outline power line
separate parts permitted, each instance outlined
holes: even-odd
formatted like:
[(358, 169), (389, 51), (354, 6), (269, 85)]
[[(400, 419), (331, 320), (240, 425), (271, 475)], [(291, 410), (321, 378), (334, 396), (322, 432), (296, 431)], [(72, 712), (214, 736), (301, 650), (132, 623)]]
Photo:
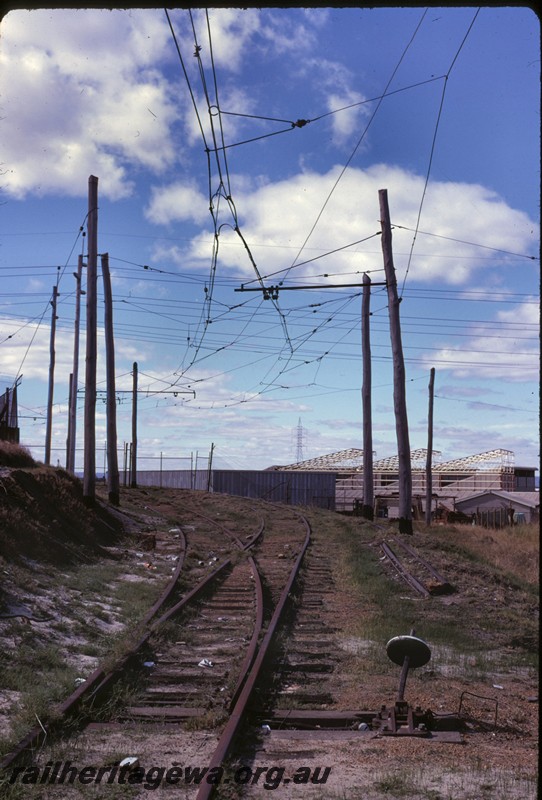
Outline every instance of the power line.
[(417, 216), (416, 226), (401, 290), (401, 296), (402, 296), (410, 267), (423, 207), (429, 181), (439, 127), (444, 104), (446, 90), (449, 77), (479, 13), (480, 9), (479, 7), (475, 13), (466, 33), (458, 48), (450, 66), (444, 78), (443, 88), (430, 151), (429, 160), (424, 185)]
[(458, 243), (469, 245), (480, 248), (487, 249), (492, 251), (527, 259), (532, 260), (539, 260), (539, 257), (508, 251), (500, 248), (496, 248), (481, 244), (463, 240), (451, 237), (411, 228), (394, 223), (392, 227), (409, 231), (413, 231), (419, 234), (430, 236)]
[(224, 145), (224, 149), (236, 147), (258, 141), (298, 129), (303, 128), (310, 123), (318, 121), (346, 110), (365, 105), (376, 101), (380, 101), (387, 97), (407, 91), (442, 79), (445, 76), (438, 76), (406, 86), (396, 90), (388, 91), (381, 95), (352, 103), (308, 119), (299, 119), (295, 121), (288, 119), (272, 117), (268, 116), (227, 111), (221, 110), (220, 114), (244, 118), (285, 123), (290, 127), (257, 136), (227, 145)]
[[(421, 25), (427, 13), (427, 8), (423, 13), (421, 18), (410, 40), (403, 51), (403, 52), (387, 83), (382, 97), (378, 102), (369, 120), (355, 146), (351, 154), (342, 168), (338, 176), (325, 200), (323, 205), (314, 222), (302, 246), (290, 267), (294, 267), (304, 248), (318, 224), (331, 197), (358, 150), (363, 140), (383, 101), (383, 99), (397, 72)], [(285, 277), (289, 274), (287, 270)]]

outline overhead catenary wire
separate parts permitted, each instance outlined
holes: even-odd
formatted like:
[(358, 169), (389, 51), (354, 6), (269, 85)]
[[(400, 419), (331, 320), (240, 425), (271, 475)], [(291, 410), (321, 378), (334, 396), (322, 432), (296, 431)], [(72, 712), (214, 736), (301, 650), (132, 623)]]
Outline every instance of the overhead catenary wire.
[(453, 58), (449, 68), (444, 77), (443, 85), (438, 112), (432, 139), (429, 158), (424, 183), (424, 185), (418, 211), (415, 229), (401, 290), (400, 297), (402, 297), (404, 290), (411, 263), (424, 203), (429, 182), (436, 144), (445, 98), (449, 77), (477, 18), (481, 8), (478, 8), (475, 13), (467, 30)]
[[(384, 97), (419, 30), (427, 13), (427, 8), (423, 13), (421, 18), (411, 38), (402, 53), (387, 83), (382, 97), (378, 102), (369, 120), (350, 155), (340, 172), (325, 200), (322, 207), (319, 212), (291, 266), (292, 270), (296, 265), (296, 263), (317, 226), (334, 192), (355, 156), (371, 125), (383, 101)], [(290, 273), (287, 271), (285, 277)]]
[(383, 99), (436, 81), (442, 80), (443, 76), (438, 76), (414, 83), (396, 90), (390, 91), (386, 91), (384, 94), (345, 105), (311, 118), (294, 120), (232, 111), (221, 110), (221, 115), (226, 115), (258, 120), (279, 122), (288, 124), (287, 128), (259, 135), (233, 143), (224, 146), (224, 149), (236, 147), (258, 141), (292, 131), (292, 130), (304, 128), (308, 124), (319, 121), (333, 115)]
[[(217, 137), (224, 143), (224, 131), (222, 126), (218, 93), (218, 83), (214, 60), (211, 27), (208, 11), (205, 14), (214, 90), (214, 97), (212, 98), (207, 82), (202, 56), (202, 46), (198, 40), (193, 13), (188, 9), (195, 48), (194, 56), (196, 60), (208, 112), (211, 135), (215, 146), (213, 153), (218, 176), (218, 187), (213, 190), (210, 154), (210, 149), (206, 146), (208, 158), (209, 206), (214, 228), (212, 254), (209, 279), (209, 286), (205, 288), (205, 299), (201, 317), (195, 332), (196, 338), (195, 345), (190, 340), (187, 345), (193, 348), (193, 353), (188, 365), (185, 365), (186, 353), (178, 370), (182, 376), (198, 357), (199, 351), (211, 320), (211, 312), (218, 260), (221, 228), (227, 223), (220, 223), (220, 202), (222, 197), (227, 204), (233, 219), (231, 226), (241, 239), (253, 266), (258, 275), (256, 263), (247, 242), (241, 231), (237, 211), (232, 197), (227, 159), (225, 149), (217, 147)], [(274, 303), (280, 318), (286, 341), (290, 347), (287, 325), (278, 303)], [(182, 59), (181, 50), (168, 14), (169, 23), (183, 67), (183, 71), (188, 81), (188, 75)], [(215, 130), (215, 120), (218, 116), (219, 130)], [(197, 105), (192, 91), (193, 104)]]
[[(242, 324), (243, 320), (247, 320), (246, 316), (241, 319), (239, 311), (233, 312), (234, 306), (224, 308), (224, 304), (220, 303), (220, 302), (216, 297), (216, 292), (212, 303), (213, 304), (209, 304), (210, 312), (206, 315), (205, 319), (209, 320), (212, 319), (214, 328), (222, 317), (226, 323), (233, 322), (237, 326), (236, 330), (239, 330), (239, 326)], [(305, 347), (305, 342), (301, 342), (301, 337), (306, 334), (300, 333), (298, 335), (298, 330), (294, 327), (292, 327), (292, 323), (293, 317), (290, 312), (290, 308), (289, 310), (284, 309), (283, 313), (288, 320), (291, 330), (290, 330), (293, 347), (299, 351)], [(214, 355), (216, 355), (223, 351), (228, 346), (228, 338), (226, 332), (222, 331), (218, 338), (210, 340), (210, 343), (215, 347), (218, 340), (222, 341), (224, 343), (219, 347), (218, 347), (209, 353), (203, 351), (203, 348), (200, 354), (205, 354), (205, 358), (210, 358)], [(246, 337), (241, 333), (235, 336), (236, 344), (242, 345), (244, 346), (248, 340), (248, 337)], [(215, 273), (213, 276), (214, 284), (215, 287), (218, 286), (220, 280), (224, 277), (224, 284), (222, 285), (227, 285), (225, 281), (225, 276), (219, 276)], [(323, 356), (314, 356), (313, 361), (315, 362), (315, 366), (319, 369), (321, 364), (323, 360)], [(130, 336), (132, 333), (137, 336), (137, 331), (147, 330), (147, 328), (143, 328), (143, 326), (134, 326), (131, 331)], [(283, 374), (297, 368), (297, 366), (293, 364), (289, 364), (291, 366), (284, 370)], [(153, 271), (153, 268), (147, 268), (148, 272), (154, 271), (155, 275), (159, 276), (159, 272), (166, 273), (166, 271), (159, 270)], [(178, 273), (171, 272), (167, 273), (173, 278), (177, 280)], [(273, 342), (275, 349), (275, 354), (277, 351), (277, 342), (279, 340), (276, 336)], [(438, 326), (434, 326), (429, 332), (431, 333), (438, 332), (439, 328)], [(183, 279), (184, 279), (185, 283), (192, 280), (191, 276), (185, 275)], [(450, 335), (464, 336), (463, 337), (470, 335), (466, 333), (458, 333)], [(220, 150), (221, 141), (223, 144), (223, 139), (219, 137), (217, 141)], [(458, 295), (454, 297), (454, 301), (458, 302), (462, 299)], [(337, 325), (341, 319), (338, 314), (335, 318)], [(227, 186), (227, 181), (225, 173), (224, 175), (225, 189)], [(196, 278), (194, 280), (195, 285), (201, 286), (201, 282), (198, 284)], [(221, 202), (223, 202), (223, 197), (221, 196), (216, 199)], [(145, 308), (144, 310), (143, 305), (140, 310), (142, 313), (146, 313)], [(516, 301), (508, 298), (506, 301), (512, 303)], [(267, 356), (263, 356), (261, 360), (273, 357), (265, 355)], [(229, 341), (230, 345), (233, 344), (233, 339), (230, 337)], [(220, 313), (217, 313), (217, 306), (220, 306)], [(176, 321), (172, 315), (170, 318), (172, 322)], [(242, 365), (233, 369), (241, 369), (244, 367)], [(493, 250), (496, 252), (498, 252), (497, 248), (488, 248)], [(321, 327), (324, 328), (324, 322), (320, 322)], [(527, 258), (534, 258), (531, 256), (520, 256)], [(239, 318), (235, 319), (235, 314), (239, 314)], [(167, 336), (163, 337), (163, 341), (167, 341)], [(328, 324), (327, 328), (329, 329), (333, 326)], [(221, 244), (224, 245), (226, 244), (222, 239)], [(145, 301), (150, 300), (150, 298), (145, 298)], [(251, 309), (247, 309), (247, 312), (250, 313)], [(230, 246), (231, 242), (227, 242), (228, 246)], [(488, 298), (485, 302), (491, 302)], [(222, 210), (224, 210), (224, 203), (222, 206)], [(508, 251), (501, 251), (502, 253), (506, 253)], [(248, 329), (248, 326), (245, 330), (245, 334)], [(213, 328), (213, 338), (215, 333)], [(419, 231), (417, 232), (420, 234), (423, 232)], [(297, 264), (296, 266), (301, 266), (301, 264)], [(317, 258), (324, 257), (322, 256), (318, 256)], [(260, 315), (261, 311), (259, 311), (258, 316)], [(256, 312), (252, 312), (254, 317), (255, 313)], [(339, 350), (338, 344), (336, 349)], [(389, 96), (390, 92), (385, 96)], [(514, 296), (518, 297), (521, 295), (516, 295)], [(247, 326), (250, 322), (246, 322)], [(173, 330), (173, 325), (170, 329)], [(503, 337), (495, 337), (498, 338), (505, 338)], [(214, 99), (210, 97), (211, 101)], [(163, 288), (165, 291), (165, 284)], [(518, 254), (511, 254), (514, 255), (520, 255)], [(211, 85), (209, 82), (209, 88)], [(216, 120), (216, 121), (218, 125), (218, 120)], [(441, 238), (447, 238), (446, 236)], [(434, 291), (433, 289), (428, 291)], [(191, 321), (191, 327), (193, 324)], [(328, 112), (331, 113), (336, 113), (334, 112)], [(473, 244), (471, 243), (465, 243), (468, 244)], [(179, 277), (179, 282), (181, 279)], [(166, 383), (165, 385), (170, 385)], [(281, 354), (284, 356), (284, 353)], [(149, 278), (152, 276), (148, 276)], [(155, 314), (158, 312), (154, 312)], [(256, 339), (258, 338), (254, 337)]]

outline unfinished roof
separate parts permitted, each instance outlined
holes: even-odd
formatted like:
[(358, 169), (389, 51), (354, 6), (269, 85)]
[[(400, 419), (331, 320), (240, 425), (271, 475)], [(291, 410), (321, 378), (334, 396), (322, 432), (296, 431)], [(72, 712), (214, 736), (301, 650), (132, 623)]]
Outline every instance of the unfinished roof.
[[(379, 460), (374, 462), (373, 467), (374, 472), (398, 472), (399, 468), (399, 458), (398, 455)], [(427, 449), (421, 448), (419, 449), (411, 450), (411, 469), (426, 469)], [(440, 459), (441, 455), (440, 451), (432, 451), (432, 461), (433, 465)]]
[(445, 462), (434, 467), (434, 471), (443, 472), (459, 472), (463, 471), (467, 472), (480, 471), (497, 471), (508, 470), (513, 471), (514, 467), (514, 455), (513, 451), (500, 449), (497, 449)]
[(358, 469), (362, 469), (363, 465), (363, 450), (354, 448), (344, 450), (289, 465), (281, 467), (282, 470), (323, 470), (336, 471)]
[[(432, 451), (432, 467), (434, 472), (443, 473), (465, 473), (470, 474), (480, 472), (512, 473), (514, 469), (514, 452), (502, 449), (497, 449), (444, 462), (441, 462), (441, 451)], [(343, 472), (363, 472), (363, 449), (350, 448), (296, 463), (274, 468), (282, 470), (313, 470)], [(399, 469), (399, 457), (397, 455), (374, 461), (372, 470), (376, 473), (397, 473)], [(411, 451), (411, 469), (417, 471), (426, 470), (427, 449), (420, 448)]]

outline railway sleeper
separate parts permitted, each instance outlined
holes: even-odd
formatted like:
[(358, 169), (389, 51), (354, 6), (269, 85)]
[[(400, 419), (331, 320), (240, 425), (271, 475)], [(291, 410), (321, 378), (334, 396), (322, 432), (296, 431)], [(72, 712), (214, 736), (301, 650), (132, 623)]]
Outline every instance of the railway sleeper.
[(332, 628), (328, 626), (325, 623), (308, 621), (306, 622), (299, 622), (299, 628), (302, 629), (301, 633), (306, 633), (311, 632), (327, 634), (332, 635), (338, 632), (338, 628)]
[(323, 661), (314, 661), (316, 662), (287, 663), (281, 667), (281, 671), (286, 674), (293, 673), (329, 674), (335, 671), (336, 663)]
[(249, 596), (232, 596), (220, 599), (218, 598), (214, 598), (205, 602), (203, 609), (209, 608), (220, 611), (224, 609), (229, 608), (246, 612), (250, 609), (255, 607), (254, 595), (253, 594)]
[(164, 670), (156, 669), (153, 675), (153, 680), (159, 682), (164, 685), (169, 685), (176, 682), (190, 678), (195, 678), (199, 681), (204, 682), (211, 682), (222, 675), (227, 675), (229, 671), (222, 671), (218, 672), (214, 669), (194, 668), (192, 661), (189, 667), (180, 664), (178, 669)]
[(334, 703), (334, 697), (328, 692), (301, 692), (289, 687), (278, 691), (279, 698), (287, 698), (299, 705), (312, 706), (323, 705), (327, 706)]
[(332, 652), (336, 651), (335, 644), (336, 639), (334, 634), (329, 634), (325, 631), (315, 632), (311, 630), (298, 630), (296, 629), (288, 639), (285, 652), (289, 658), (296, 658), (300, 660), (332, 657)]
[(166, 707), (159, 709), (153, 706), (134, 706), (127, 709), (123, 718), (131, 720), (137, 720), (154, 722), (158, 719), (168, 722), (177, 722), (202, 717), (207, 713), (207, 709), (200, 707), (194, 707), (177, 705)]
[(176, 690), (157, 692), (145, 692), (140, 695), (138, 699), (146, 705), (180, 705), (182, 698), (190, 698), (193, 700), (205, 693), (205, 700), (209, 699), (210, 692), (221, 693), (223, 686), (217, 685), (213, 690), (210, 686), (204, 688), (200, 685), (190, 684)]
[(315, 661), (319, 662), (323, 660), (330, 664), (337, 664), (342, 659), (337, 655), (326, 652), (324, 656), (320, 647), (314, 650), (308, 650), (305, 646), (298, 650), (290, 646), (285, 656), (289, 663)]

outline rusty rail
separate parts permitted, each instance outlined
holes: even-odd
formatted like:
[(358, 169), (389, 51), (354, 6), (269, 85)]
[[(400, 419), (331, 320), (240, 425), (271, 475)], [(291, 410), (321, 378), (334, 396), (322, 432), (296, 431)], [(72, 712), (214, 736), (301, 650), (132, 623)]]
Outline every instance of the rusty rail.
[(396, 569), (401, 578), (407, 582), (411, 587), (421, 595), (425, 597), (430, 597), (431, 595), (428, 589), (407, 570), (387, 543), (383, 541), (380, 543), (380, 547)]
[[(297, 577), (309, 543), (311, 534), (310, 525), (305, 517), (301, 517), (306, 529), (305, 541), (290, 573), (288, 580), (283, 589), (264, 637), (262, 641), (252, 668), (246, 679), (233, 708), (227, 723), (223, 731), (209, 765), (209, 769), (220, 767), (230, 753), (243, 720), (255, 686), (259, 678), (271, 643), (284, 613), (292, 588)], [(213, 795), (216, 788), (214, 784), (202, 784), (197, 794), (196, 800), (209, 800)]]
[(392, 537), (393, 543), (399, 546), (413, 557), (426, 568), (426, 569), (442, 587), (447, 587), (452, 588), (448, 581), (425, 559), (408, 544), (397, 537)]
[[(119, 661), (112, 670), (107, 672), (101, 668), (97, 668), (58, 708), (54, 720), (34, 726), (0, 762), (0, 769), (7, 769), (25, 754), (43, 746), (48, 734), (54, 731), (73, 715), (82, 703), (95, 700), (116, 681), (148, 640), (151, 634), (164, 622), (168, 620), (205, 591), (211, 583), (224, 573), (232, 564), (231, 557), (223, 562), (201, 581), (172, 607), (149, 625), (148, 629), (139, 639), (128, 654)], [(249, 670), (255, 654), (263, 620), (263, 595), (260, 577), (254, 561), (250, 559), (254, 577), (258, 606), (258, 610), (256, 623), (260, 628), (254, 632), (243, 666), (245, 672)], [(183, 560), (180, 558), (174, 574), (159, 599), (149, 610), (143, 620), (143, 624), (148, 624), (170, 597), (175, 587), (175, 583), (182, 570)], [(253, 546), (260, 537), (265, 527), (264, 521), (260, 518), (258, 528), (248, 542), (244, 543), (223, 525), (197, 511), (193, 513), (211, 522), (228, 534), (240, 549), (245, 550)], [(239, 693), (240, 689), (239, 684), (235, 691)], [(183, 548), (186, 552), (186, 541)]]

